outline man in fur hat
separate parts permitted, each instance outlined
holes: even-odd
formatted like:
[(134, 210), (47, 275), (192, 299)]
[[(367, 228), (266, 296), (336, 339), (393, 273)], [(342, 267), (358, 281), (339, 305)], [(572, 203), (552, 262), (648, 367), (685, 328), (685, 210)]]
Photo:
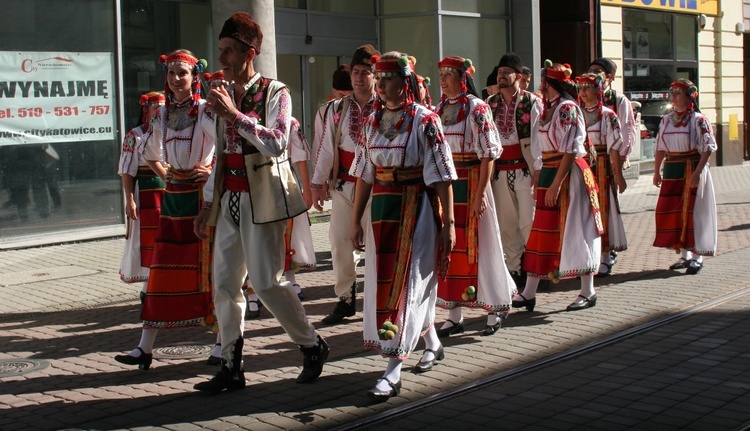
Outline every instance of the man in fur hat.
[[(335, 279), (334, 292), (340, 298), (331, 314), (322, 319), (325, 324), (335, 324), (356, 314), (356, 295), (357, 291), (356, 268), (360, 256), (354, 248), (350, 236), (353, 215), (356, 178), (349, 174), (356, 148), (363, 145), (365, 121), (372, 111), (375, 98), (375, 81), (370, 58), (381, 53), (368, 43), (356, 49), (353, 55), (350, 67), (353, 93), (337, 102), (332, 107), (334, 115), (327, 115), (321, 141), (314, 159), (314, 171), (311, 182), (314, 206), (320, 211), (330, 191), (332, 202), (329, 237), (331, 245), (332, 261)], [(369, 220), (365, 215), (362, 222), (363, 226), (369, 224)], [(367, 208), (364, 214), (370, 214)]]
[(219, 37), (219, 62), (229, 85), (212, 88), (207, 99), (208, 106), (217, 116), (216, 164), (204, 189), (205, 207), (195, 222), (195, 234), (204, 238), (206, 225), (216, 225), (213, 261), (214, 303), (222, 340), (222, 364), (218, 373), (210, 380), (196, 384), (194, 389), (210, 392), (241, 389), (245, 384), (242, 356), (245, 302), (241, 289), (246, 272), (258, 297), (301, 350), (304, 357), (303, 370), (297, 378), (297, 383), (310, 383), (319, 376), (330, 349), (308, 320), (303, 307), (289, 282), (280, 283), (284, 262), (286, 220), (307, 210), (285, 154), (291, 123), (291, 99), (288, 88), (282, 83), (262, 76), (254, 70), (253, 59), (261, 53), (262, 31), (251, 15), (244, 12), (235, 12), (224, 24)]
[(531, 154), (539, 151), (535, 146), (536, 136), (533, 136), (533, 125), (538, 121), (542, 108), (541, 100), (532, 93), (520, 89), (523, 67), (520, 57), (512, 52), (502, 56), (498, 65), (497, 80), (500, 92), (486, 99), (492, 110), (503, 148), (500, 158), (495, 161), (495, 170), (491, 184), (495, 201), (502, 243), (506, 258), (506, 264), (518, 288), (522, 289), (525, 285), (525, 277), (522, 270), (522, 258), (534, 218), (535, 201), (532, 193), (535, 156)]

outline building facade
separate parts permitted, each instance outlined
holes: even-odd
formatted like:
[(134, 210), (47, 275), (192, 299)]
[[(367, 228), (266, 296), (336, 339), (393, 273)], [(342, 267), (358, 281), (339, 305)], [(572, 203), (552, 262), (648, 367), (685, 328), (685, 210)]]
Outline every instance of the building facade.
[[(310, 137), (315, 109), (329, 98), (331, 72), (340, 64), (347, 64), (355, 48), (369, 42), (384, 52), (397, 49), (417, 57), (417, 74), (432, 77), (432, 98), (440, 98), (437, 63), (443, 56), (456, 55), (472, 59), (477, 70), (475, 78), (479, 90), (503, 53), (514, 50), (534, 72), (540, 70), (545, 57), (573, 65), (574, 73), (583, 73), (591, 59), (604, 54), (619, 65), (615, 86), (643, 104), (645, 128), (643, 139), (632, 156), (632, 174), (642, 170), (653, 156), (653, 133), (647, 123), (664, 109), (663, 96), (673, 78), (685, 76), (697, 81), (701, 93), (700, 108), (716, 126), (720, 147), (715, 164), (739, 164), (746, 156), (743, 76), (742, 53), (745, 28), (736, 27), (744, 10), (741, 2), (712, 0), (588, 0), (577, 2), (550, 0), (68, 0), (29, 0), (7, 4), (0, 21), (0, 249), (124, 234), (123, 193), (116, 171), (123, 136), (137, 124), (140, 115), (139, 94), (164, 88), (164, 76), (156, 58), (176, 48), (187, 48), (208, 61), (209, 70), (217, 70), (216, 38), (225, 19), (237, 9), (251, 12), (264, 29), (264, 44), (255, 65), (262, 74), (280, 79), (291, 88), (294, 114)], [(532, 86), (539, 86), (539, 75), (535, 73)]]

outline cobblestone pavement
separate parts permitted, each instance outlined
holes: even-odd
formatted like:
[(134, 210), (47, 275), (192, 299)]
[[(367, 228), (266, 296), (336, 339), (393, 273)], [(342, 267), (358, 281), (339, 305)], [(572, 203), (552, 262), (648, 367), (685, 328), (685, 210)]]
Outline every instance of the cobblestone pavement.
[[(154, 367), (146, 373), (114, 362), (113, 355), (131, 350), (139, 342), (139, 286), (120, 283), (117, 272), (124, 241), (115, 239), (0, 252), (0, 430), (107, 429), (266, 429), (270, 430), (397, 427), (446, 429), (487, 428), (492, 421), (503, 428), (586, 429), (734, 429), (750, 423), (748, 340), (750, 302), (744, 292), (750, 285), (745, 274), (750, 251), (750, 165), (711, 168), (717, 193), (719, 220), (719, 252), (697, 276), (665, 270), (677, 257), (671, 251), (653, 248), (653, 212), (658, 192), (647, 175), (631, 181), (621, 201), (630, 249), (621, 254), (612, 276), (596, 280), (599, 300), (595, 308), (571, 314), (563, 311), (578, 293), (577, 280), (568, 280), (539, 293), (535, 312), (513, 311), (502, 330), (490, 338), (477, 335), (486, 321), (482, 312), (466, 312), (467, 332), (446, 340), (446, 359), (428, 374), (409, 374), (420, 353), (405, 361), (402, 394), (384, 403), (374, 403), (365, 396), (386, 365), (382, 358), (362, 348), (360, 313), (343, 325), (323, 326), (320, 320), (335, 306), (325, 215), (312, 227), (320, 268), (297, 276), (307, 298), (304, 304), (309, 317), (333, 349), (323, 375), (314, 385), (296, 385), (302, 355), (264, 308), (260, 320), (247, 322), (245, 355), (248, 389), (209, 397), (193, 391), (192, 385), (209, 377), (216, 370), (203, 364), (214, 341), (211, 333), (202, 328), (163, 331), (157, 336)], [(548, 359), (732, 293), (736, 297), (681, 319), (565, 361), (552, 361), (549, 365), (410, 415), (366, 425), (367, 418), (387, 417), (387, 413), (476, 382)], [(438, 323), (448, 315), (438, 310)]]

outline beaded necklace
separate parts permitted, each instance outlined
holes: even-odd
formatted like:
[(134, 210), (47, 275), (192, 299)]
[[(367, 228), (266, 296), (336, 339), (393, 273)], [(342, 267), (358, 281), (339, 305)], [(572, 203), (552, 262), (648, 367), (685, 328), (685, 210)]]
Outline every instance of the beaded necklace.
[(692, 115), (694, 111), (689, 109), (687, 109), (681, 113), (674, 109), (669, 115), (670, 123), (675, 127), (685, 127), (689, 122)]

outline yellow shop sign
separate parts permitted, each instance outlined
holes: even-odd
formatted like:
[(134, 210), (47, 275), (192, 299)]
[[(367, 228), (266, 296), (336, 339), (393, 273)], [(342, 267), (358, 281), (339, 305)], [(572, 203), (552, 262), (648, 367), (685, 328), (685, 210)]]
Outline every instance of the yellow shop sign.
[(719, 0), (602, 0), (601, 4), (607, 6), (613, 6), (643, 8), (654, 10), (695, 14), (702, 14), (714, 16), (718, 16), (720, 11), (719, 4)]

